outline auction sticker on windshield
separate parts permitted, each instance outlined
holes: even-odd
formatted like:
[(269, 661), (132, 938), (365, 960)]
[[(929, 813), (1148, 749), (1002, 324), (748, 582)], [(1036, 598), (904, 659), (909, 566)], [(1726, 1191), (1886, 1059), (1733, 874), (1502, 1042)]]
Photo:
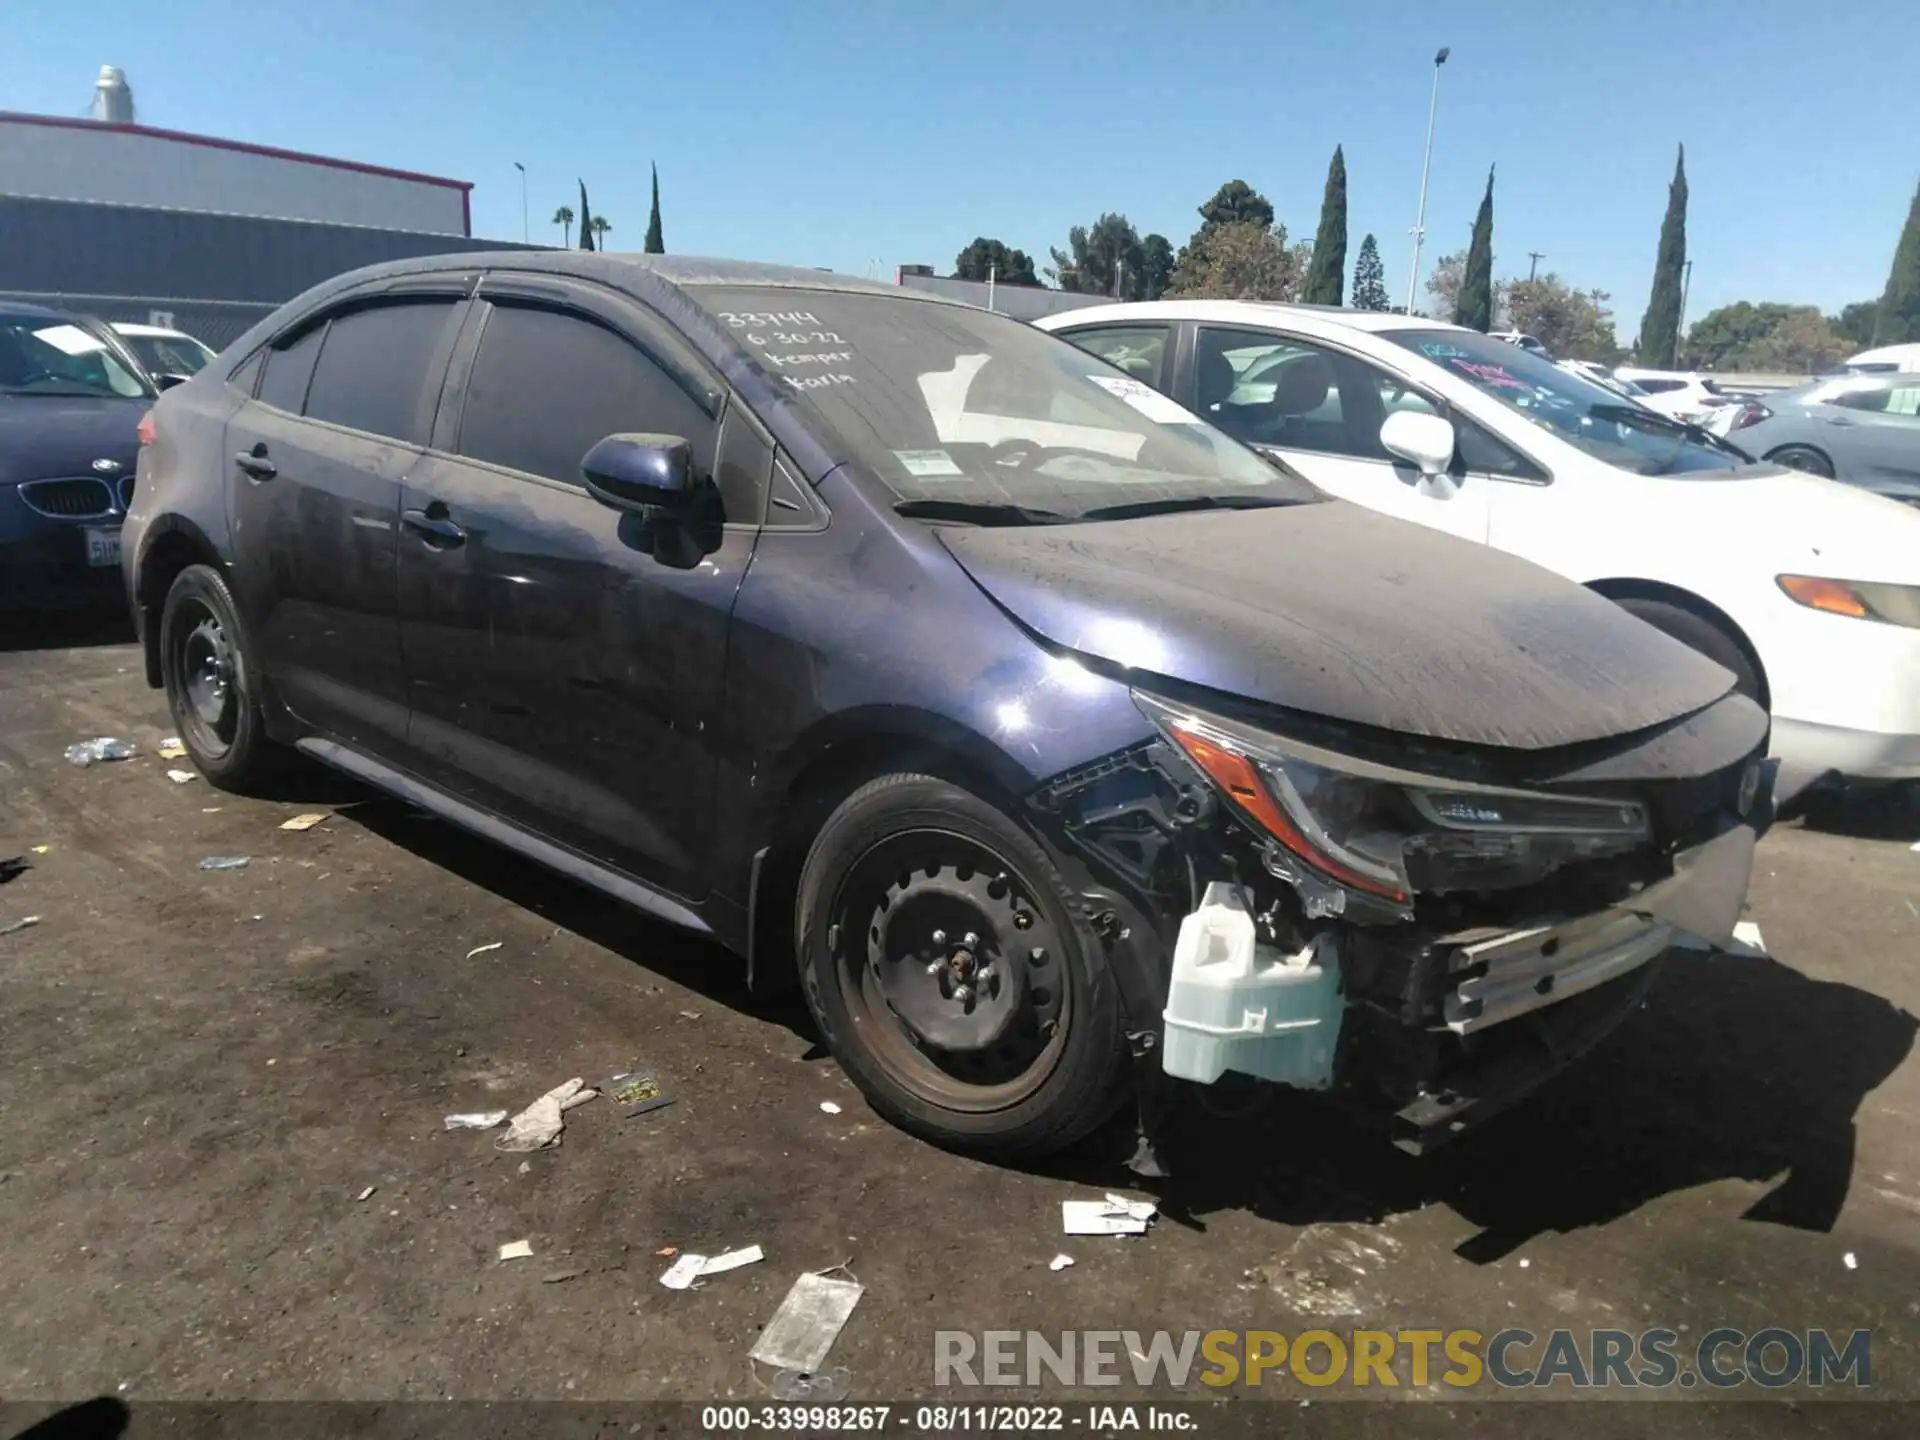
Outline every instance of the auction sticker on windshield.
[(947, 451), (940, 449), (921, 449), (917, 450), (894, 450), (893, 454), (909, 475), (924, 478), (928, 477), (961, 476), (965, 472), (955, 463)]
[(1106, 390), (1155, 423), (1172, 425), (1205, 423), (1198, 417), (1142, 382), (1124, 377), (1105, 375), (1088, 375), (1087, 379)]

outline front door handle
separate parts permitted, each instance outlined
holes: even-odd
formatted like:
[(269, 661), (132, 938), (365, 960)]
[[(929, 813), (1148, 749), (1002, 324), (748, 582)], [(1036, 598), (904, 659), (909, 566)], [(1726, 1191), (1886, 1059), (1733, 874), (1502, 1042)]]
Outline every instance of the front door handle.
[(466, 533), (463, 528), (449, 518), (446, 507), (441, 502), (435, 502), (424, 509), (408, 509), (403, 512), (403, 521), (434, 548), (456, 547), (464, 543)]
[(267, 457), (267, 448), (264, 441), (256, 443), (250, 450), (237, 453), (234, 458), (236, 466), (251, 478), (262, 481), (272, 479), (277, 473), (277, 469)]

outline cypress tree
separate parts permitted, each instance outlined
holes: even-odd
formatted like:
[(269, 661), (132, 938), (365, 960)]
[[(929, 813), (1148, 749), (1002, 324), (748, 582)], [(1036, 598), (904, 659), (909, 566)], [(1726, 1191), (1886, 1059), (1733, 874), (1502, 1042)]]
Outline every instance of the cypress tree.
[(1490, 167), (1487, 187), (1474, 223), (1461, 286), (1456, 303), (1453, 322), (1485, 333), (1491, 330), (1493, 319), (1492, 244), (1494, 170)]
[(1920, 343), (1920, 187), (1917, 187), (1893, 260), (1886, 288), (1879, 303), (1874, 334), (1874, 344)]
[(1641, 364), (1657, 368), (1669, 368), (1674, 364), (1678, 343), (1686, 245), (1685, 228), (1688, 188), (1684, 170), (1684, 145), (1679, 152), (1662, 226), (1650, 300), (1640, 327), (1637, 352)]
[(579, 244), (578, 248), (583, 251), (594, 251), (592, 219), (583, 179), (580, 184)]
[(1353, 274), (1352, 304), (1355, 309), (1373, 311), (1387, 311), (1390, 307), (1385, 285), (1383, 265), (1375, 238), (1370, 232), (1362, 240)]
[(652, 197), (650, 217), (644, 240), (644, 252), (651, 254), (664, 254), (664, 249), (657, 170), (656, 164), (652, 169)]
[(1337, 146), (1330, 163), (1324, 190), (1322, 211), (1302, 295), (1303, 303), (1339, 306), (1342, 302), (1343, 278), (1347, 245), (1347, 178), (1342, 146)]

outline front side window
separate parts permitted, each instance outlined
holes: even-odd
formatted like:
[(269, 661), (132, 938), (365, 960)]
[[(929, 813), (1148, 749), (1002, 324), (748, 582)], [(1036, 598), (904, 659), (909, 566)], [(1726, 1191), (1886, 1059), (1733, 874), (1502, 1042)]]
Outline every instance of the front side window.
[(1249, 443), (1369, 460), (1388, 460), (1378, 436), (1386, 415), (1381, 372), (1349, 356), (1293, 337), (1282, 338), (1271, 333), (1210, 328), (1200, 330), (1195, 363), (1196, 409), (1227, 432)]
[(1104, 326), (1075, 332), (1064, 337), (1081, 348), (1100, 357), (1116, 368), (1157, 389), (1165, 389), (1165, 369), (1170, 330), (1163, 326)]
[(859, 461), (904, 501), (983, 507), (1049, 524), (1133, 505), (1295, 503), (1323, 498), (1309, 483), (1270, 464), (1143, 381), (1068, 342), (1005, 316), (915, 296), (777, 287), (694, 286), (688, 292), (726, 329), (744, 353), (832, 449)]
[(136, 398), (154, 393), (107, 342), (91, 330), (69, 322), (29, 314), (0, 312), (0, 394), (27, 396), (107, 397)]
[(376, 305), (335, 315), (329, 325), (307, 393), (304, 413), (310, 418), (409, 443), (424, 444), (431, 419), (422, 419), (422, 398), (429, 388), (437, 394), (443, 377), (433, 362), (455, 310), (454, 301), (436, 299)]
[(587, 451), (609, 434), (636, 433), (676, 435), (689, 441), (693, 466), (703, 474), (712, 470), (715, 423), (671, 375), (622, 336), (582, 316), (542, 308), (495, 302), (487, 319), (469, 378), (457, 443), (458, 454), (576, 486), (582, 485), (580, 464)]
[(1602, 461), (1639, 474), (1662, 475), (1729, 471), (1748, 462), (1736, 450), (1696, 427), (1660, 414), (1525, 351), (1471, 331), (1415, 328), (1380, 332), (1380, 337), (1405, 349), (1442, 372), (1468, 384), (1516, 414)]

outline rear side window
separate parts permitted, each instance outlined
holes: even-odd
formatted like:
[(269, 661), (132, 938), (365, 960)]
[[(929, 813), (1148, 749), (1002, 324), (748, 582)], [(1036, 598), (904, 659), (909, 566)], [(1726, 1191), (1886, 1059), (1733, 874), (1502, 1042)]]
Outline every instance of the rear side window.
[(581, 485), (580, 461), (593, 445), (610, 434), (640, 432), (676, 435), (689, 440), (694, 466), (703, 473), (712, 473), (715, 423), (670, 375), (625, 338), (579, 315), (496, 302), (486, 324), (468, 381), (457, 444), (460, 455), (570, 484)]
[(292, 414), (301, 413), (327, 326), (323, 323), (303, 332), (289, 342), (270, 351), (258, 391), (259, 401)]
[(435, 361), (455, 303), (449, 299), (380, 305), (336, 315), (330, 324), (310, 386), (304, 412), (308, 417), (411, 443), (425, 443), (432, 416), (422, 419), (422, 398), (429, 388), (437, 395), (443, 376)]

